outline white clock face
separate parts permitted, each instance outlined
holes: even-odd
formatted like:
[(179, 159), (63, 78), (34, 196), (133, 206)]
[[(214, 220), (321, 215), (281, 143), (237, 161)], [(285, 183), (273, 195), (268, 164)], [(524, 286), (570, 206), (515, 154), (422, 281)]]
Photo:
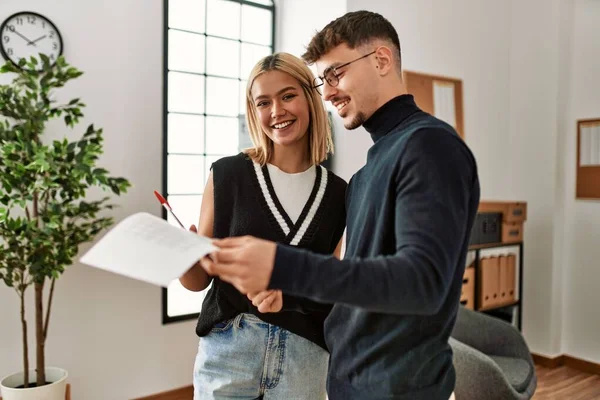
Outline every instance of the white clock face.
[(39, 54), (42, 53), (49, 57), (52, 63), (56, 62), (58, 56), (62, 54), (62, 40), (58, 31), (52, 22), (40, 15), (28, 12), (22, 12), (9, 17), (2, 25), (0, 33), (1, 37), (0, 48), (4, 57), (17, 64), (21, 58), (25, 58), (29, 60), (31, 56), (35, 57), (41, 62)]

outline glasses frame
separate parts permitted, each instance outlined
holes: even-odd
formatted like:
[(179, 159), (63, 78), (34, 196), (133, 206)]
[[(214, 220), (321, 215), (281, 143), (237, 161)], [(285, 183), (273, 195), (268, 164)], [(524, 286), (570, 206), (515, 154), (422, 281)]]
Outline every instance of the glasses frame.
[[(373, 51), (360, 57), (350, 61), (338, 66), (326, 68), (323, 72), (323, 76), (317, 76), (313, 81), (313, 89), (317, 89), (324, 85), (326, 81), (331, 87), (336, 87), (339, 83), (339, 79), (337, 71), (338, 70), (347, 66), (355, 62), (365, 58), (375, 53), (378, 50), (373, 50)], [(329, 72), (333, 72), (333, 79), (326, 77), (331, 73)]]

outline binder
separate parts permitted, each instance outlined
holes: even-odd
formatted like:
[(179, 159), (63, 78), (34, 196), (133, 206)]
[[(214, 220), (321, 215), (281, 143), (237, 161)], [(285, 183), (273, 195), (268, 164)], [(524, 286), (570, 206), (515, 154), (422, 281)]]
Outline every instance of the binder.
[(496, 256), (491, 256), (489, 257), (485, 257), (480, 260), (479, 289), (480, 287), (479, 300), (479, 308), (482, 309), (493, 308), (498, 304), (499, 298), (499, 258)]
[(517, 300), (516, 297), (516, 254), (509, 254), (507, 257), (507, 296), (508, 294), (507, 301), (509, 302), (513, 302)]
[(499, 258), (499, 300), (497, 304), (502, 305), (509, 303), (509, 296), (508, 292), (509, 288), (508, 275), (509, 270), (508, 263), (508, 257), (505, 255), (500, 255)]
[(475, 269), (472, 267), (465, 269), (461, 293), (460, 303), (469, 309), (474, 309), (475, 289), (475, 284), (474, 280), (475, 276)]

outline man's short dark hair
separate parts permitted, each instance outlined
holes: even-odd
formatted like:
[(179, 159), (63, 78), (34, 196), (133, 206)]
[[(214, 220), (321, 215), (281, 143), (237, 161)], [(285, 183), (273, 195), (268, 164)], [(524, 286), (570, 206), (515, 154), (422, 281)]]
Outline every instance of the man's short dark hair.
[(332, 49), (343, 43), (352, 49), (356, 48), (369, 43), (372, 39), (378, 39), (390, 42), (393, 46), (392, 51), (398, 52), (394, 55), (398, 62), (398, 68), (401, 69), (401, 56), (400, 45), (398, 35), (391, 23), (380, 14), (373, 12), (361, 10), (361, 11), (350, 12), (334, 20), (327, 25), (313, 37), (302, 56), (305, 62), (309, 64), (313, 64)]

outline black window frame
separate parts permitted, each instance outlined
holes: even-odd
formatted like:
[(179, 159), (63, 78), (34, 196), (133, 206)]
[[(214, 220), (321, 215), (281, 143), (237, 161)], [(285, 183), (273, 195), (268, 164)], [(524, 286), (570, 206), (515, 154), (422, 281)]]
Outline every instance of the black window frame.
[[(169, 90), (168, 86), (169, 60), (169, 30), (173, 28), (169, 28), (169, 0), (163, 0), (163, 123), (162, 127), (163, 135), (162, 180), (162, 192), (166, 199), (168, 195), (168, 158), (169, 154), (168, 147), (168, 117), (169, 113), (168, 106), (168, 98)], [(272, 5), (268, 5), (246, 0), (221, 0), (240, 4), (240, 7), (244, 5), (265, 9), (272, 12), (272, 21), (271, 46), (264, 46), (271, 48), (271, 53), (274, 53), (276, 38), (276, 10), (275, 1), (271, 1)], [(200, 312), (173, 316), (168, 316), (168, 288), (162, 288), (162, 306), (162, 323), (163, 325), (175, 322), (197, 319)], [(205, 32), (197, 34), (205, 36), (205, 39), (210, 37), (217, 38), (223, 38), (219, 36), (208, 34), (206, 30), (208, 18), (208, 0), (205, 0)], [(221, 76), (209, 74), (206, 69), (207, 61), (207, 47), (205, 43), (205, 67), (203, 73), (193, 73), (206, 77), (221, 77)], [(204, 123), (206, 127), (206, 116), (220, 116), (206, 113), (206, 95), (207, 89), (206, 84), (203, 91), (205, 108), (203, 113), (199, 113), (196, 115), (203, 115), (205, 119)], [(167, 220), (167, 212), (163, 207), (162, 212), (162, 218)], [(238, 42), (243, 43), (252, 43), (243, 39), (241, 33)], [(211, 155), (206, 153), (206, 147), (203, 154), (197, 154), (206, 157)], [(240, 82), (244, 81), (244, 77), (240, 76), (236, 79)], [(208, 134), (205, 128), (205, 141)], [(199, 210), (200, 204), (197, 205)], [(240, 65), (242, 61), (240, 58)]]

